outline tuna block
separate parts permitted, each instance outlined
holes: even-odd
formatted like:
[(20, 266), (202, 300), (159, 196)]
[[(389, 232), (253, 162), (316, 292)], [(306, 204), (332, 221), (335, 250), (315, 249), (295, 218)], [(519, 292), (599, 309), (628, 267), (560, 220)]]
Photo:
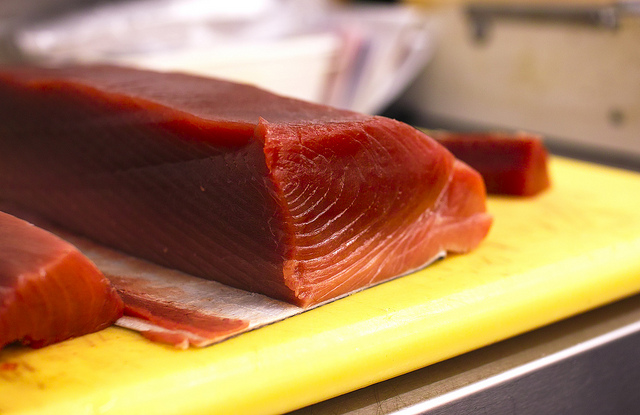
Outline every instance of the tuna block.
[(73, 246), (54, 235), (29, 223), (0, 211), (0, 348), (9, 343), (16, 341), (36, 348), (100, 330), (111, 325), (122, 315), (123, 303), (109, 282), (95, 266)]
[(551, 186), (548, 171), (548, 153), (540, 137), (535, 135), (524, 133), (511, 134), (507, 133), (476, 133), (450, 132), (436, 131), (431, 135), (458, 158), (467, 163), (481, 174), (484, 180), (488, 193), (495, 194), (519, 196), (534, 196)]
[(307, 307), (422, 267), (443, 252), (467, 252), (479, 244), (488, 231), (492, 220), (485, 210), (485, 189), (481, 176), (423, 133), (403, 123), (278, 96), (251, 86), (175, 73), (162, 73), (107, 66), (79, 66), (55, 69), (19, 68), (0, 70), (0, 198), (22, 206), (73, 232), (158, 264)]

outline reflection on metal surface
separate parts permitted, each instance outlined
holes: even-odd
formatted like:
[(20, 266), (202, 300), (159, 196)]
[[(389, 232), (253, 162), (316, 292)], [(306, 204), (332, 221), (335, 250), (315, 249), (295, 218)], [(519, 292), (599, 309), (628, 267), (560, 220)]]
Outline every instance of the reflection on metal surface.
[[(447, 413), (469, 413), (482, 407), (492, 411), (500, 408), (500, 413), (508, 413), (510, 408), (514, 408), (514, 413), (520, 413), (527, 408), (526, 413), (544, 413), (543, 409), (558, 410), (567, 404), (558, 400), (558, 396), (541, 404), (530, 399), (536, 389), (547, 389), (568, 388), (575, 390), (585, 389), (592, 390), (597, 395), (601, 383), (615, 380), (623, 377), (613, 369), (625, 369), (611, 364), (601, 378), (594, 382), (589, 380), (591, 385), (582, 385), (585, 379), (568, 376), (571, 372), (570, 366), (582, 365), (586, 367), (588, 363), (594, 361), (602, 365), (606, 359), (593, 359), (603, 351), (598, 349), (605, 347), (609, 348), (608, 355), (615, 357), (629, 357), (627, 371), (636, 364), (635, 377), (640, 379), (638, 359), (625, 353), (617, 354), (630, 342), (636, 346), (640, 341), (640, 321), (631, 324), (563, 350), (454, 391), (393, 413), (400, 415)], [(586, 371), (585, 375), (595, 376), (595, 372)], [(616, 359), (623, 364), (627, 359)], [(616, 395), (615, 402), (620, 402), (619, 396)], [(635, 398), (637, 404), (640, 404), (640, 398)], [(620, 385), (621, 390), (625, 390), (625, 385)], [(567, 413), (563, 409), (560, 413)], [(554, 380), (556, 384), (548, 381)]]

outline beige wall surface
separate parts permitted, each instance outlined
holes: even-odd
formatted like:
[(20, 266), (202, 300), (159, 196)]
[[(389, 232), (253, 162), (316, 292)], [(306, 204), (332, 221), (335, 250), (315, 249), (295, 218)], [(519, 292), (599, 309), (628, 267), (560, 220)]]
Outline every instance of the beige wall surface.
[(640, 157), (640, 16), (622, 16), (618, 30), (557, 22), (534, 22), (515, 19), (496, 19), (490, 27), (484, 42), (473, 38), (470, 22), (462, 7), (450, 7), (432, 11), (438, 32), (437, 49), (431, 63), (401, 101), (425, 117), (488, 127), (530, 130), (557, 138), (600, 148), (634, 153)]

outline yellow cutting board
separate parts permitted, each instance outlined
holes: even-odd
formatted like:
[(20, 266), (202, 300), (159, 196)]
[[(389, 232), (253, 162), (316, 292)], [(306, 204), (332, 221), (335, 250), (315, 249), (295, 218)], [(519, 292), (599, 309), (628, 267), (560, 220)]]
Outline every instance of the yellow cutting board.
[(320, 401), (436, 362), (638, 292), (640, 292), (640, 174), (557, 158), (551, 160), (552, 189), (537, 197), (528, 199), (491, 197), (488, 205), (496, 220), (488, 239), (472, 254), (450, 257), (414, 274), (381, 285), (205, 349), (181, 351), (147, 341), (138, 334), (116, 327), (38, 350), (13, 346), (0, 351), (0, 414), (126, 414), (279, 413)]

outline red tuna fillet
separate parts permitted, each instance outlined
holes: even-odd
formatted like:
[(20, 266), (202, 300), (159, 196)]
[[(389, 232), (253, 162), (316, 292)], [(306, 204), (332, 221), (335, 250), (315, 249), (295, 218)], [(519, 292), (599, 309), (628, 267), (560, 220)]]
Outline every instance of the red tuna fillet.
[(461, 160), (467, 163), (482, 175), (488, 192), (494, 194), (521, 196), (532, 196), (541, 192), (550, 186), (550, 181), (548, 171), (548, 153), (540, 137), (525, 133), (510, 134), (506, 133), (456, 132), (435, 131), (430, 135)]
[(24, 68), (0, 71), (0, 197), (27, 207), (73, 231), (155, 263), (304, 306), (315, 304), (423, 266), (443, 251), (465, 252), (475, 247), (487, 233), (492, 219), (485, 212), (485, 191), (481, 177), (424, 134), (400, 122), (281, 97), (250, 86), (179, 74), (167, 74), (106, 66), (53, 69)]
[(122, 314), (123, 305), (120, 298), (99, 270), (73, 246), (50, 233), (13, 216), (0, 212), (0, 348), (14, 340), (33, 347), (39, 347), (100, 330), (113, 324)]

